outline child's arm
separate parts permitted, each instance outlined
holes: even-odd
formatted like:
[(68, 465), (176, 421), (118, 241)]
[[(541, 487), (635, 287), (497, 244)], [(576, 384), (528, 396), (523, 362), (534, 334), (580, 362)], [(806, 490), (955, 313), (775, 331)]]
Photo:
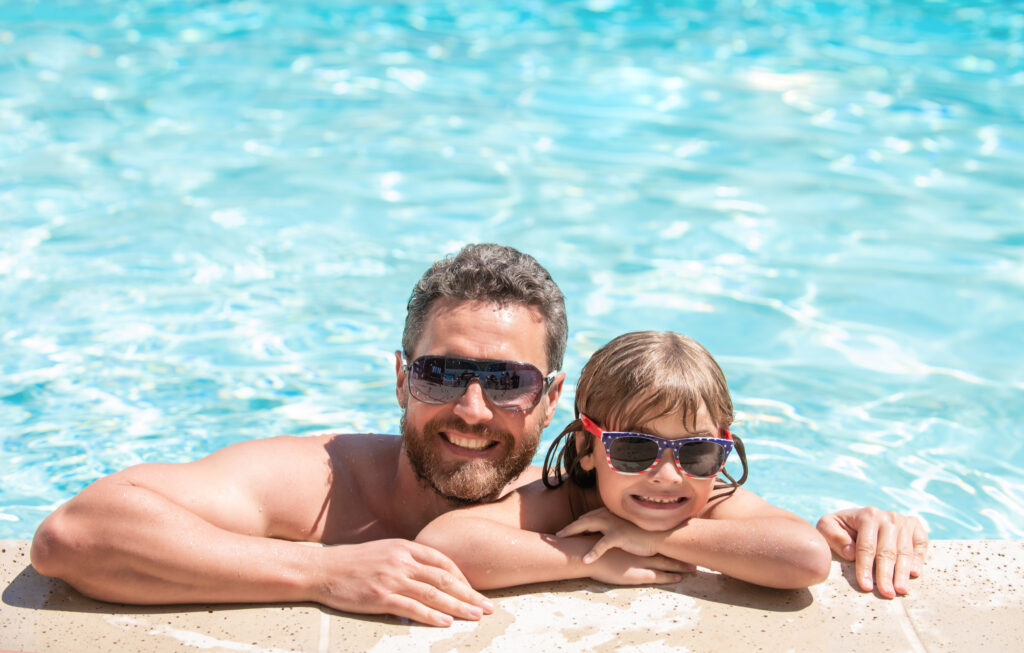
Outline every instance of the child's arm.
[(559, 536), (601, 532), (603, 536), (583, 560), (595, 563), (610, 550), (619, 549), (639, 555), (659, 554), (705, 567), (748, 582), (776, 588), (801, 588), (821, 582), (828, 576), (831, 564), (831, 552), (827, 543), (814, 527), (794, 514), (771, 505), (752, 493), (741, 489), (733, 495), (717, 503), (713, 501), (703, 514), (669, 531), (646, 531), (602, 508), (586, 514), (559, 532)]
[(638, 556), (621, 549), (611, 550), (589, 565), (581, 560), (598, 540), (598, 536), (555, 537), (552, 533), (571, 519), (565, 487), (549, 491), (540, 481), (516, 490), (497, 502), (452, 511), (438, 517), (420, 532), (415, 541), (439, 550), (454, 561), (475, 589), (492, 589), (539, 582), (588, 577), (611, 584), (646, 584), (679, 582), (679, 572), (694, 570), (692, 565), (662, 556)]

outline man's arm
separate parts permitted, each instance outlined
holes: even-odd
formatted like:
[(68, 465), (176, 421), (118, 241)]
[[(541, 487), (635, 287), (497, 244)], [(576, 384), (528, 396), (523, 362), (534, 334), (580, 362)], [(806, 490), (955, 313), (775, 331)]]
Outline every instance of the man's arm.
[(872, 575), (873, 569), (879, 594), (887, 599), (909, 592), (909, 578), (918, 577), (923, 567), (928, 547), (928, 536), (924, 525), (915, 517), (910, 517), (872, 507), (846, 509), (822, 517), (816, 527), (825, 537), (834, 552), (845, 560), (855, 560), (856, 577), (862, 590), (869, 591), (873, 590)]
[(40, 573), (62, 578), (87, 595), (103, 600), (143, 604), (230, 602), (278, 602), (315, 601), (340, 610), (396, 614), (434, 625), (450, 625), (452, 615), (472, 619), (480, 617), (485, 599), (473, 591), (453, 563), (437, 552), (401, 539), (328, 547), (311, 547), (290, 540), (318, 540), (332, 476), (329, 460), (320, 438), (275, 438), (234, 445), (193, 463), (140, 465), (101, 479), (59, 508), (40, 525), (32, 544), (32, 563)]

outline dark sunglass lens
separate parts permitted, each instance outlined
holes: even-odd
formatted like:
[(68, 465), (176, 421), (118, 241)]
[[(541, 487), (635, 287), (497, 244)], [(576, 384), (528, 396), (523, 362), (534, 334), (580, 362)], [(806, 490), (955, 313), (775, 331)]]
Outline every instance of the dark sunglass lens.
[(696, 441), (682, 444), (677, 455), (679, 467), (691, 476), (708, 477), (715, 475), (721, 468), (725, 460), (726, 454), (724, 447), (717, 443), (705, 441)]
[(506, 361), (479, 360), (454, 357), (424, 356), (413, 361), (410, 367), (410, 389), (416, 398), (427, 403), (438, 404), (450, 403), (462, 396), (473, 381), (478, 381), (487, 397), (499, 407), (526, 411), (532, 409), (540, 398), (544, 381), (541, 372), (531, 365)]
[(647, 469), (658, 459), (659, 445), (651, 439), (635, 436), (621, 436), (612, 441), (608, 453), (614, 468), (622, 472), (633, 473), (641, 472)]
[(461, 383), (457, 374), (446, 366), (446, 361), (445, 357), (426, 356), (417, 359), (413, 362), (410, 372), (410, 388), (414, 396), (427, 403), (438, 404), (448, 403), (458, 398), (465, 390), (465, 383)]
[(488, 370), (484, 372), (484, 377), (481, 381), (486, 393), (495, 404), (504, 407), (522, 410), (529, 410), (536, 404), (543, 389), (543, 378), (539, 370), (531, 366), (523, 364), (506, 364), (498, 368)]

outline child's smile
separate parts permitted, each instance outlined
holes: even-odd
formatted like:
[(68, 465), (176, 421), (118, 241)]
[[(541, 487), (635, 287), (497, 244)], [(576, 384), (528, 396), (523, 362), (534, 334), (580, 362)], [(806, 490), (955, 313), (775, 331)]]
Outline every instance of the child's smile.
[(632, 498), (640, 503), (652, 508), (664, 507), (668, 508), (687, 501), (687, 497), (662, 497), (637, 495), (633, 494)]

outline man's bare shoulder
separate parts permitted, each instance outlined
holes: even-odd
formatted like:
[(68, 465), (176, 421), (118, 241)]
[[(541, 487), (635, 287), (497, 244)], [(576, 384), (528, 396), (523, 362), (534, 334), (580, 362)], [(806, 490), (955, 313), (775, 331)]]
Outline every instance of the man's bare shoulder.
[(240, 457), (272, 461), (277, 468), (308, 464), (316, 461), (325, 462), (338, 456), (377, 455), (396, 453), (400, 448), (400, 438), (392, 435), (357, 433), (326, 433), (306, 436), (285, 435), (245, 441), (228, 446), (211, 454), (204, 460), (214, 464), (222, 464)]
[(392, 468), (401, 450), (401, 438), (393, 435), (358, 433), (332, 433), (320, 437), (320, 444), (330, 461), (331, 468), (337, 472), (344, 471), (349, 474), (359, 475), (361, 471), (372, 469), (379, 473), (382, 468)]

